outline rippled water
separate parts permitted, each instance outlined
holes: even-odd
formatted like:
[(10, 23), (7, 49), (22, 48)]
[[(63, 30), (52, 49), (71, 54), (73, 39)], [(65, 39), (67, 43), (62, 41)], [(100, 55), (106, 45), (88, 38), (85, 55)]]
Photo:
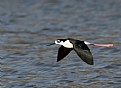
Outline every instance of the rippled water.
[[(121, 88), (121, 0), (0, 0), (0, 88)], [(56, 57), (59, 46), (47, 46), (45, 45), (52, 42), (58, 38), (65, 38), (70, 37), (91, 42), (100, 43), (114, 43), (115, 46), (110, 48), (89, 46), (92, 52), (94, 57), (95, 65), (91, 66), (85, 63), (73, 52), (61, 61), (56, 63)]]

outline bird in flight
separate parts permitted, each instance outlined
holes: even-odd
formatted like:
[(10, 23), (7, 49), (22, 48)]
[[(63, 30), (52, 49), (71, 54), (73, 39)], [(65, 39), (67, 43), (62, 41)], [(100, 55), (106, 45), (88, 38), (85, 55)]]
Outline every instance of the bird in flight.
[(93, 57), (93, 56), (90, 50), (87, 45), (100, 46), (110, 47), (114, 45), (112, 44), (104, 44), (90, 43), (86, 41), (82, 41), (70, 38), (66, 38), (68, 39), (58, 39), (54, 41), (56, 42), (49, 44), (49, 46), (52, 45), (56, 44), (61, 45), (59, 49), (58, 48), (57, 62), (58, 62), (68, 55), (73, 49), (81, 59), (85, 62), (90, 65), (93, 65), (94, 64)]

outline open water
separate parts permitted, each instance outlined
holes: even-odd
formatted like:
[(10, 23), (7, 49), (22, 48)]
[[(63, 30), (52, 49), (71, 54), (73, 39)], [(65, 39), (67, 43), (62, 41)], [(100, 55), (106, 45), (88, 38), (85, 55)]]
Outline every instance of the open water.
[[(121, 0), (0, 0), (0, 88), (121, 88)], [(76, 52), (71, 52), (68, 56), (61, 61), (56, 63), (57, 52), (59, 47), (58, 45), (52, 46), (45, 46), (48, 44), (54, 42), (54, 40), (59, 38), (73, 38), (81, 40), (85, 40), (89, 42), (96, 43), (113, 43), (115, 47), (101, 47), (89, 46), (93, 54), (95, 64), (92, 66), (88, 65), (81, 60), (75, 53)]]

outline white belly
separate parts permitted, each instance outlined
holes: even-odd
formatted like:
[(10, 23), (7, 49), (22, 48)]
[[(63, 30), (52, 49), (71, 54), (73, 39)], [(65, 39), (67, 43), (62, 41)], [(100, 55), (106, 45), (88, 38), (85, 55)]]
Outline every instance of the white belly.
[(71, 41), (68, 40), (64, 42), (63, 45), (64, 47), (69, 48), (73, 48), (73, 44), (69, 42)]

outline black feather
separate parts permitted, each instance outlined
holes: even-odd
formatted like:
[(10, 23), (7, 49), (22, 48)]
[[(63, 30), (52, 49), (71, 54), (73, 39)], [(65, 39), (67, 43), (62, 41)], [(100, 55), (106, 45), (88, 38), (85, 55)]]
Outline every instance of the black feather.
[(58, 51), (57, 62), (61, 60), (69, 54), (73, 49), (74, 48), (66, 48), (63, 46), (61, 46)]
[(70, 42), (72, 43), (74, 47), (73, 47), (78, 56), (85, 62), (88, 64), (93, 65), (94, 64), (93, 60), (93, 56), (89, 48), (88, 47), (84, 42), (85, 41), (81, 41), (69, 38)]

